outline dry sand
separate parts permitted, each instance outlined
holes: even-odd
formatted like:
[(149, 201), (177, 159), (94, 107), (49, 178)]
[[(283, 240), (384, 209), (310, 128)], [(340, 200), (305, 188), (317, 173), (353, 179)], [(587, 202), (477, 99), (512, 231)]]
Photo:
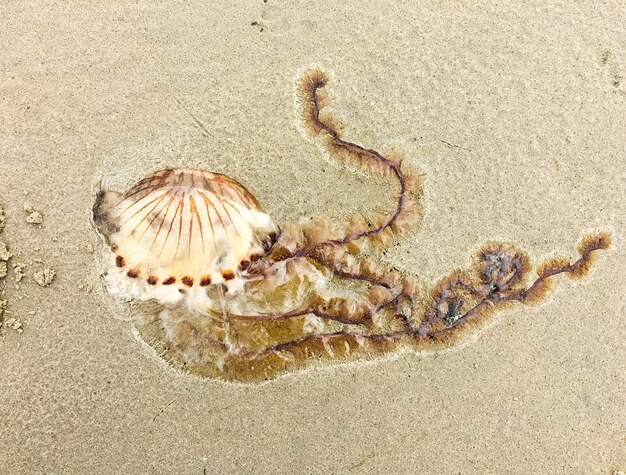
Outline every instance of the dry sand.
[[(607, 474), (626, 469), (626, 253), (624, 249), (626, 141), (626, 14), (622, 2), (472, 3), (366, 2), (140, 2), (2, 2), (0, 9), (0, 197), (8, 218), (1, 239), (13, 254), (0, 296), (8, 301), (0, 350), (0, 473), (554, 473)], [(341, 219), (354, 211), (380, 209), (387, 193), (384, 184), (328, 161), (297, 131), (292, 90), (297, 73), (314, 63), (333, 72), (333, 109), (346, 125), (346, 137), (371, 148), (405, 151), (409, 163), (423, 174), (425, 217), (418, 231), (385, 255), (389, 262), (431, 284), (454, 268), (467, 265), (471, 253), (487, 240), (500, 239), (516, 243), (536, 261), (557, 254), (574, 257), (577, 240), (593, 230), (610, 230), (615, 240), (583, 281), (558, 280), (557, 289), (541, 306), (511, 308), (452, 351), (428, 355), (407, 354), (365, 365), (348, 365), (290, 375), (260, 386), (237, 386), (178, 374), (134, 338), (124, 307), (102, 292), (93, 251), (97, 239), (88, 219), (96, 179), (124, 186), (160, 167), (185, 165), (223, 172), (245, 183), (279, 222), (319, 216)], [(56, 270), (56, 278), (41, 288), (34, 279)], [(32, 223), (24, 206), (40, 213), (43, 221)], [(191, 115), (206, 126), (204, 134)]]

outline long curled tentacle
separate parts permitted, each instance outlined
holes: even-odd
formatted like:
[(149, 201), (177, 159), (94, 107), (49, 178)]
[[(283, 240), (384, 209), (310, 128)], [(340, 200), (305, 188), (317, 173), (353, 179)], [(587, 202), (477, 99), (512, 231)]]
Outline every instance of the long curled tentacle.
[(584, 238), (578, 248), (580, 257), (572, 263), (566, 258), (553, 258), (539, 265), (536, 271), (537, 277), (529, 282), (528, 276), (531, 266), (527, 255), (509, 245), (498, 243), (486, 245), (478, 252), (476, 261), (470, 272), (455, 271), (437, 285), (431, 295), (431, 300), (414, 337), (419, 340), (451, 343), (453, 339), (467, 329), (485, 320), (495, 309), (505, 307), (514, 303), (532, 304), (544, 299), (552, 287), (554, 277), (560, 274), (565, 274), (572, 278), (581, 278), (586, 274), (593, 262), (597, 251), (607, 249), (612, 241), (607, 233), (597, 233)]
[(322, 71), (315, 69), (304, 74), (297, 88), (297, 96), (303, 125), (309, 137), (317, 142), (334, 158), (383, 176), (391, 176), (398, 182), (399, 190), (394, 211), (391, 215), (378, 215), (366, 217), (354, 216), (347, 227), (340, 229), (327, 223), (315, 222), (295, 228), (293, 233), (284, 233), (284, 242), (301, 241), (286, 252), (276, 253), (275, 258), (287, 258), (293, 256), (306, 256), (325, 246), (340, 246), (352, 243), (363, 247), (366, 243), (383, 242), (390, 236), (403, 232), (416, 223), (421, 213), (418, 203), (421, 187), (416, 177), (403, 167), (400, 159), (384, 156), (374, 150), (365, 148), (342, 138), (336, 121), (323, 110), (329, 102), (324, 89), (328, 83), (328, 76)]

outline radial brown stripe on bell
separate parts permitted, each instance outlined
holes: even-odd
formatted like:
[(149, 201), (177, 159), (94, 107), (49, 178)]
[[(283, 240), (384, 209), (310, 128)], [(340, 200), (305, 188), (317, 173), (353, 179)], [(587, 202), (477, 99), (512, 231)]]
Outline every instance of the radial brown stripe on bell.
[(185, 285), (189, 287), (192, 287), (194, 282), (194, 280), (192, 277), (188, 276), (185, 276), (181, 278), (182, 283)]

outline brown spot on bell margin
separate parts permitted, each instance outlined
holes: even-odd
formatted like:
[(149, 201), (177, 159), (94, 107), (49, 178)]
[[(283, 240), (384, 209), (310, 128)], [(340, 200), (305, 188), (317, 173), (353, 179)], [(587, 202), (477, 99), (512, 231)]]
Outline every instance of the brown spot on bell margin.
[(127, 273), (127, 276), (131, 278), (136, 278), (138, 277), (140, 273), (138, 269), (132, 268), (134, 269), (130, 269)]
[(224, 279), (225, 280), (230, 280), (234, 279), (235, 275), (233, 271), (231, 270), (225, 270), (221, 271), (222, 276)]
[(156, 276), (152, 275), (150, 275), (147, 279), (148, 284), (152, 285), (156, 285), (158, 281), (158, 279)]
[(172, 276), (171, 276), (164, 281), (163, 280), (163, 285), (170, 285), (176, 282), (176, 278)]
[(119, 267), (121, 267), (120, 268), (125, 266), (125, 258), (119, 255), (115, 257), (116, 266)]
[(252, 262), (256, 262), (260, 260), (262, 256), (259, 254), (253, 254), (250, 258)]
[(189, 287), (192, 287), (194, 282), (193, 278), (192, 278), (188, 276), (184, 276), (181, 280), (183, 284), (184, 284)]
[(239, 270), (243, 271), (247, 269), (250, 265), (250, 261), (248, 260), (242, 260), (238, 266)]
[(211, 276), (207, 275), (207, 276), (202, 277), (200, 281), (200, 286), (204, 287), (210, 285), (211, 283)]

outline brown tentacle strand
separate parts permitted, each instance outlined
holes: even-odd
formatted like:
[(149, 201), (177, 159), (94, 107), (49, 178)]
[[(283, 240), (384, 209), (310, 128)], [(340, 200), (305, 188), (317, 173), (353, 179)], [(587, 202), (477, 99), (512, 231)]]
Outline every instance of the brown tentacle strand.
[[(275, 312), (245, 315), (228, 313), (227, 318), (231, 320), (252, 321), (260, 322), (264, 321), (283, 320), (291, 318), (312, 315), (324, 320), (337, 322), (352, 325), (370, 324), (373, 318), (385, 308), (397, 306), (401, 300), (408, 297), (407, 287), (404, 282), (406, 278), (397, 273), (372, 267), (366, 260), (357, 260), (349, 265), (339, 257), (344, 254), (339, 252), (322, 259), (321, 255), (314, 260), (320, 265), (330, 270), (335, 280), (339, 282), (333, 285), (339, 285), (343, 282), (362, 282), (370, 288), (358, 299), (352, 301), (344, 297), (325, 297), (319, 294), (313, 295), (310, 304), (305, 307), (282, 313)], [(408, 316), (396, 310), (394, 317), (400, 317), (408, 329), (412, 328)], [(416, 298), (411, 294), (412, 299)]]
[[(304, 75), (298, 86), (298, 98), (300, 103), (302, 120), (306, 130), (311, 138), (320, 138), (324, 146), (331, 156), (383, 176), (394, 176), (400, 187), (395, 209), (391, 216), (376, 216), (367, 218), (355, 218), (343, 236), (335, 237), (329, 234), (323, 235), (316, 233), (315, 238), (310, 237), (304, 247), (297, 252), (298, 256), (308, 255), (323, 246), (332, 245), (339, 246), (362, 240), (383, 240), (386, 233), (395, 234), (407, 229), (417, 221), (421, 211), (417, 205), (418, 196), (421, 190), (418, 181), (402, 167), (401, 160), (385, 157), (374, 150), (365, 148), (341, 138), (339, 127), (334, 119), (328, 114), (322, 115), (322, 111), (327, 104), (328, 99), (324, 89), (328, 82), (328, 76), (320, 70), (311, 70)], [(319, 228), (319, 223), (312, 223), (311, 227)], [(305, 226), (304, 233), (308, 234)]]
[(431, 297), (432, 302), (429, 309), (424, 315), (418, 329), (416, 337), (423, 340), (448, 341), (458, 336), (460, 332), (481, 322), (496, 309), (518, 302), (526, 304), (534, 304), (545, 298), (551, 288), (553, 279), (556, 275), (565, 274), (573, 278), (580, 278), (588, 271), (594, 259), (596, 251), (607, 249), (610, 244), (610, 236), (605, 233), (598, 233), (585, 238), (579, 247), (580, 258), (570, 264), (568, 260), (563, 258), (551, 259), (537, 267), (537, 278), (528, 285), (526, 281), (530, 268), (528, 256), (510, 246), (502, 244), (494, 244), (486, 246), (479, 252), (473, 271), (474, 275), (457, 271), (437, 285)]

